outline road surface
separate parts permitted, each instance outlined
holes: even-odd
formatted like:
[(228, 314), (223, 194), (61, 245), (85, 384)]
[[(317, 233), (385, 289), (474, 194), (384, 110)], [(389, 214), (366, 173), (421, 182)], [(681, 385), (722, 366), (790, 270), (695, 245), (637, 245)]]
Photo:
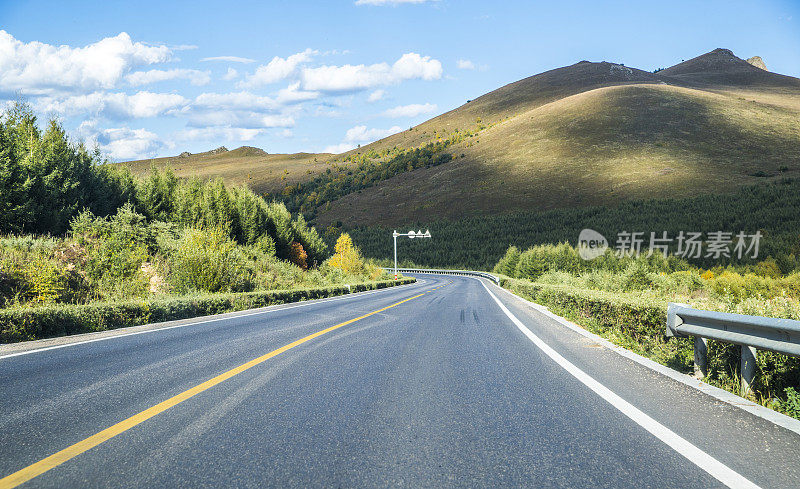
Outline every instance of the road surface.
[(644, 367), (571, 330), (490, 283), (467, 277), (421, 276), (416, 284), (332, 299), (278, 307), (212, 320), (185, 321), (169, 329), (122, 330), (101, 341), (85, 342), (87, 337), (65, 339), (60, 347), (7, 356), (12, 346), (0, 350), (0, 487), (25, 487), (610, 487), (796, 487), (800, 486), (800, 436)]

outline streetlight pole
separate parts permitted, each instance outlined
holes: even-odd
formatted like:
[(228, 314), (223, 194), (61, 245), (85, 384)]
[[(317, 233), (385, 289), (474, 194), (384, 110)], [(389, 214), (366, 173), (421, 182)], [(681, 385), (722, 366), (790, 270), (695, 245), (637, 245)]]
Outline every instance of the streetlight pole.
[(429, 229), (424, 233), (420, 230), (416, 232), (412, 230), (407, 233), (398, 233), (395, 229), (392, 234), (394, 242), (394, 280), (397, 280), (398, 276), (397, 251), (397, 237), (408, 237), (409, 239), (418, 238), (432, 238)]

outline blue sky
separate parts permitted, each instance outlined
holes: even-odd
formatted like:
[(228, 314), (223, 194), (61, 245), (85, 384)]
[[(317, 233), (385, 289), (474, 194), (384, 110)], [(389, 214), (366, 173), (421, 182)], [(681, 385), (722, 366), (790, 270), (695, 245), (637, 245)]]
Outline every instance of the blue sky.
[(0, 105), (22, 94), (42, 117), (57, 116), (73, 136), (98, 146), (115, 160), (201, 152), (217, 147), (257, 146), (271, 153), (341, 151), (374, 140), (459, 106), (467, 100), (524, 77), (581, 60), (612, 61), (647, 70), (668, 66), (721, 46), (744, 58), (760, 54), (770, 70), (800, 77), (800, 1), (707, 1), (629, 2), (618, 1), (502, 2), (438, 0), (249, 1), (147, 1), (125, 2), (0, 0)]

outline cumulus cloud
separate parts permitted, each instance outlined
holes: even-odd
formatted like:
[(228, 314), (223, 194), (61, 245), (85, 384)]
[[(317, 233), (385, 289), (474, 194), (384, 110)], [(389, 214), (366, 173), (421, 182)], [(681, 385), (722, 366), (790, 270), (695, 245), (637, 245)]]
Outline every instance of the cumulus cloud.
[(236, 69), (229, 67), (226, 73), (222, 78), (227, 81), (233, 80), (234, 79), (238, 77), (238, 72)]
[(362, 143), (372, 142), (402, 131), (402, 127), (394, 126), (388, 129), (372, 128), (362, 125), (353, 127), (347, 131), (343, 142), (338, 144), (328, 146), (321, 152), (339, 154), (354, 149)]
[(232, 127), (207, 127), (203, 128), (192, 128), (179, 131), (173, 135), (174, 139), (181, 141), (243, 141), (241, 142), (250, 141), (264, 132), (264, 129)]
[(127, 127), (98, 129), (96, 120), (89, 120), (82, 123), (78, 129), (79, 135), (92, 145), (96, 145), (113, 159), (118, 161), (122, 160), (141, 159), (155, 156), (156, 152), (164, 146), (157, 135), (145, 129), (131, 129)]
[(154, 69), (152, 70), (135, 72), (128, 74), (125, 78), (128, 83), (134, 86), (145, 85), (165, 81), (179, 79), (185, 79), (190, 81), (192, 85), (198, 86), (207, 85), (211, 80), (209, 71), (203, 71), (191, 69), (174, 69), (166, 70)]
[(367, 89), (382, 85), (387, 85), (410, 79), (416, 79), (431, 80), (440, 79), (442, 75), (442, 67), (441, 62), (428, 56), (422, 56), (416, 53), (406, 53), (392, 65), (385, 62), (371, 65), (358, 65), (324, 66), (313, 68), (303, 68), (302, 73), (303, 85), (305, 89), (329, 92), (349, 92)]
[(252, 129), (290, 127), (295, 126), (295, 121), (293, 117), (289, 115), (279, 114), (266, 114), (252, 111), (220, 110), (221, 111), (203, 112), (192, 112), (189, 116), (188, 125), (193, 127), (202, 128), (217, 126), (228, 126)]
[(135, 67), (169, 61), (173, 52), (166, 46), (151, 46), (132, 41), (129, 35), (123, 32), (113, 37), (109, 37), (84, 47), (54, 46), (36, 41), (25, 43), (16, 39), (6, 31), (0, 29), (0, 85), (3, 91), (21, 91), (26, 94), (40, 95), (49, 94), (59, 91), (89, 91), (99, 89), (109, 89), (115, 87), (126, 73)]
[(476, 69), (476, 67), (474, 63), (470, 60), (463, 59), (459, 59), (457, 62), (457, 66), (459, 69), (468, 70), (472, 70)]
[(345, 142), (355, 143), (362, 142), (371, 142), (397, 133), (403, 130), (398, 126), (394, 126), (388, 129), (371, 128), (369, 129), (364, 125), (360, 126), (355, 126), (347, 131), (345, 137)]
[(356, 0), (354, 5), (363, 5), (384, 6), (389, 5), (412, 4), (417, 4), (426, 3), (432, 0)]
[(248, 58), (233, 56), (218, 56), (214, 57), (206, 57), (199, 60), (202, 62), (217, 61), (230, 62), (241, 63), (246, 64), (255, 62), (256, 60)]
[(279, 90), (275, 101), (279, 104), (292, 104), (315, 99), (319, 97), (319, 92), (311, 91), (305, 91), (300, 89), (300, 82), (297, 82), (284, 89)]
[(339, 143), (341, 144), (332, 145), (328, 146), (323, 149), (322, 153), (328, 153), (339, 154), (356, 148), (356, 144), (352, 143)]
[(195, 98), (193, 105), (197, 107), (216, 109), (251, 110), (255, 109), (266, 110), (276, 110), (281, 106), (273, 99), (266, 96), (262, 96), (246, 91), (223, 93), (202, 93)]
[(392, 118), (411, 117), (415, 117), (422, 114), (433, 113), (437, 108), (437, 104), (424, 103), (426, 104), (413, 104), (394, 107), (383, 112), (383, 116)]
[(46, 97), (38, 100), (34, 105), (38, 110), (45, 113), (56, 113), (67, 116), (91, 114), (95, 116), (104, 116), (111, 119), (122, 119), (154, 117), (180, 109), (186, 106), (189, 100), (178, 94), (154, 93), (146, 91), (141, 91), (131, 95), (119, 93), (96, 92), (84, 95), (78, 95), (61, 98)]
[(196, 127), (219, 126), (225, 126), (245, 128), (259, 128), (292, 127), (295, 123), (294, 118), (287, 110), (286, 104), (292, 103), (298, 98), (306, 97), (304, 93), (293, 90), (294, 86), (289, 86), (283, 93), (279, 93), (278, 100), (266, 96), (262, 96), (246, 91), (226, 93), (205, 93), (198, 95), (192, 103), (183, 112), (188, 118), (189, 125)]
[(245, 79), (239, 85), (242, 87), (257, 87), (267, 85), (287, 78), (295, 72), (300, 64), (309, 62), (318, 52), (309, 48), (304, 51), (284, 58), (276, 56), (267, 64), (259, 66), (253, 74), (248, 74)]
[(369, 94), (367, 101), (371, 103), (374, 102), (381, 100), (385, 98), (386, 92), (382, 89), (378, 89)]

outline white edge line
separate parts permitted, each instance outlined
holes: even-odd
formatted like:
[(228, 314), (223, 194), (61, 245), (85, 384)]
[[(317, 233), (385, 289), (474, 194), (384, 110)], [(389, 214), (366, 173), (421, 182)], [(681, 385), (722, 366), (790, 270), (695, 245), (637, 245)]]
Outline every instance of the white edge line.
[(505, 314), (526, 337), (560, 366), (614, 407), (681, 455), (724, 484), (732, 488), (760, 488), (744, 477), (655, 420), (622, 398), (567, 360), (525, 326), (489, 289), (484, 282), (481, 282), (486, 291), (494, 300)]
[(800, 435), (800, 420), (796, 419), (755, 403), (730, 392), (703, 382), (690, 376), (677, 371), (615, 344), (550, 311), (547, 307), (527, 300), (502, 287), (497, 288), (522, 301), (535, 310), (575, 332), (601, 344), (608, 349), (613, 351), (626, 358), (692, 388), (700, 391), (718, 400), (726, 403), (788, 430)]
[[(0, 356), (0, 360), (8, 358), (43, 352), (118, 338), (163, 331), (190, 326), (214, 322), (241, 318), (280, 311), (317, 304), (342, 300), (356, 296), (363, 296), (395, 289), (404, 286), (400, 285), (375, 290), (344, 294), (340, 296), (306, 301), (299, 301), (302, 303), (288, 303), (266, 306), (255, 312), (234, 315), (184, 323), (176, 325), (118, 334), (112, 334), (102, 337), (17, 352)], [(128, 328), (115, 328), (110, 330), (87, 334), (110, 333), (117, 331), (123, 331)], [(152, 323), (143, 325), (131, 326), (129, 328), (138, 328), (156, 325), (160, 323)], [(427, 281), (418, 281), (408, 285), (423, 284)], [(69, 336), (46, 338), (48, 340), (70, 337)], [(185, 318), (186, 321), (193, 318)], [(14, 345), (19, 343), (11, 343)]]

